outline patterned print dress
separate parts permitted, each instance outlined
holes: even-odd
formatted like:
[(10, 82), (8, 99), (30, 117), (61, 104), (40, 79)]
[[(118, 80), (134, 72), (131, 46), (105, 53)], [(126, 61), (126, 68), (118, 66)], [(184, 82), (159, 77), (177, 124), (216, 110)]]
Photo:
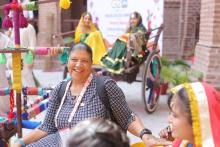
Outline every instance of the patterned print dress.
[[(44, 146), (52, 147), (56, 147), (60, 146), (61, 140), (59, 135), (58, 130), (69, 127), (68, 120), (69, 116), (72, 111), (76, 101), (76, 97), (72, 96), (70, 89), (68, 89), (65, 101), (58, 115), (57, 120), (57, 128), (55, 125), (55, 119), (56, 111), (58, 110), (60, 103), (58, 99), (58, 92), (60, 88), (61, 84), (60, 82), (52, 92), (51, 92), (50, 96), (49, 105), (45, 119), (41, 126), (37, 129), (47, 132), (49, 135), (31, 144), (27, 145), (29, 147), (46, 147)], [(100, 99), (97, 92), (96, 85), (96, 76), (94, 75), (91, 82), (87, 88), (82, 100), (81, 104), (77, 110), (71, 122), (71, 127), (74, 127), (78, 123), (84, 120), (97, 117), (100, 118), (107, 118), (108, 114), (106, 109), (104, 105)], [(109, 78), (105, 78), (105, 86), (113, 114), (121, 128), (126, 130), (131, 122), (135, 120), (135, 116), (131, 111), (126, 102), (125, 97), (121, 89), (117, 86), (116, 82)]]

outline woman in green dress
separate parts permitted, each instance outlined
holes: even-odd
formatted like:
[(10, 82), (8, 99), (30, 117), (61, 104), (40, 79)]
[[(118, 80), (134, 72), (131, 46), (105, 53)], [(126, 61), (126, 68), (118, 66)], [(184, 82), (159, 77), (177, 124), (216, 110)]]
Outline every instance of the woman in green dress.
[(105, 67), (109, 72), (116, 74), (122, 74), (125, 69), (127, 51), (131, 49), (132, 51), (131, 58), (133, 59), (129, 66), (140, 63), (143, 59), (143, 54), (145, 53), (146, 47), (146, 42), (148, 39), (148, 37), (146, 33), (147, 31), (143, 24), (142, 23), (142, 19), (141, 15), (137, 12), (133, 12), (130, 17), (129, 24), (129, 26), (125, 34), (118, 38), (114, 44), (113, 48), (106, 54), (102, 57), (101, 61), (101, 65)]

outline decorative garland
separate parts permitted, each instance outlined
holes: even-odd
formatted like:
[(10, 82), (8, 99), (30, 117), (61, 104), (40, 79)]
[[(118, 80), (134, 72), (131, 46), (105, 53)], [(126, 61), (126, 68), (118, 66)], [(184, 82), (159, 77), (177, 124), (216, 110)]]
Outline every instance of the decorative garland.
[(200, 124), (199, 111), (197, 99), (192, 87), (190, 86), (191, 85), (186, 83), (182, 85), (184, 86), (182, 87), (186, 88), (189, 98), (191, 112), (192, 118), (192, 124), (193, 122), (192, 126), (193, 128), (194, 138), (195, 146), (198, 147), (202, 147), (202, 143), (201, 128)]
[[(61, 63), (66, 64), (68, 60), (69, 52), (69, 47), (39, 47), (33, 48), (35, 47), (29, 47), (28, 50), (30, 51), (26, 52), (24, 59), (24, 62), (28, 64), (32, 64), (33, 62), (34, 57), (33, 54), (38, 55), (43, 55), (58, 56), (58, 60), (59, 59)], [(5, 54), (4, 53), (0, 53), (0, 64), (6, 64), (7, 59), (6, 58)], [(12, 48), (8, 47), (7, 49), (14, 50), (16, 49)], [(6, 48), (5, 49), (6, 51)]]
[[(22, 90), (23, 95), (35, 95), (44, 96), (48, 94), (49, 93), (44, 92), (45, 90), (44, 88), (36, 87), (23, 87)], [(0, 96), (4, 96), (9, 95), (11, 90), (14, 90), (12, 89), (11, 89), (8, 87), (4, 88), (0, 88)]]
[(8, 4), (7, 3), (4, 7), (4, 10), (5, 16), (2, 23), (2, 27), (6, 29), (14, 27), (13, 26), (13, 25), (12, 21), (9, 16), (10, 10), (14, 10), (12, 11), (18, 10), (19, 16), (19, 26), (20, 28), (24, 28), (27, 27), (28, 23), (26, 18), (24, 17), (22, 7), (20, 4), (13, 2)]

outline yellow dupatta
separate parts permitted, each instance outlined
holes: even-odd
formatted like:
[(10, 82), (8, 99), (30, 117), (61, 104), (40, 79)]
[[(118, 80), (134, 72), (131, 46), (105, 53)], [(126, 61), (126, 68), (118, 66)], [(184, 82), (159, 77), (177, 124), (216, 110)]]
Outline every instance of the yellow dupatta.
[[(82, 15), (80, 19), (79, 24), (78, 24), (75, 32), (75, 36), (74, 41), (75, 43), (79, 43), (81, 38), (82, 33), (83, 35), (82, 31), (82, 27), (84, 27), (84, 20), (83, 19), (84, 15)], [(93, 32), (97, 31), (97, 29), (94, 24), (93, 21), (90, 25), (90, 31)]]

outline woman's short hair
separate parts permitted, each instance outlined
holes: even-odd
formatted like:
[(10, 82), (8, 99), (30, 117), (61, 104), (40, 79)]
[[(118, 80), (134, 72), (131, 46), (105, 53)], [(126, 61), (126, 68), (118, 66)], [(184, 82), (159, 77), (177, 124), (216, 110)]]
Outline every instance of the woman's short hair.
[(114, 123), (108, 120), (97, 118), (92, 118), (94, 119), (87, 120), (82, 122), (78, 124), (73, 128), (67, 141), (67, 147), (129, 147), (129, 140), (125, 133), (125, 132), (122, 131), (120, 127), (119, 127)]
[(89, 55), (91, 59), (92, 62), (92, 59), (93, 55), (91, 47), (86, 44), (86, 43), (81, 42), (79, 43), (78, 43), (74, 45), (72, 45), (72, 47), (70, 49), (70, 55), (72, 51), (73, 52), (77, 50), (81, 50), (86, 51)]

